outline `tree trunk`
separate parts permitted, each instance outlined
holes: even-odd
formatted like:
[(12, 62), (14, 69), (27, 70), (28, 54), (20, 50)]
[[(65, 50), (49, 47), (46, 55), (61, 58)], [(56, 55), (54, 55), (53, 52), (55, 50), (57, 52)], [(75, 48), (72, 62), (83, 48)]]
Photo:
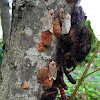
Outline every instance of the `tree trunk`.
[(1, 20), (2, 24), (3, 36), (3, 42), (5, 43), (10, 33), (10, 25), (11, 27), (10, 19), (9, 8), (9, 4), (8, 0), (1, 0)]
[[(70, 13), (71, 7), (68, 8), (68, 3), (67, 5), (66, 0), (48, 0), (48, 2), (47, 2), (44, 0), (25, 0), (27, 1), (21, 0), (14, 0), (12, 8), (13, 8), (12, 20), (12, 24), (11, 28), (10, 37), (8, 41), (7, 42), (6, 47), (4, 51), (4, 56), (1, 68), (2, 80), (0, 88), (0, 100), (39, 100), (43, 91), (42, 85), (38, 83), (37, 82), (37, 74), (40, 68), (49, 64), (56, 52), (55, 49), (56, 42), (55, 44), (56, 39), (57, 38), (53, 37), (53, 41), (49, 47), (47, 48), (45, 53), (39, 53), (37, 49), (38, 44), (40, 40), (41, 34), (41, 29), (44, 18), (47, 14), (49, 10), (54, 9), (55, 11), (55, 16), (57, 16), (58, 12), (61, 9), (59, 8), (63, 8), (65, 9), (65, 13)], [(22, 89), (22, 85), (23, 83), (27, 83), (29, 87), (29, 89), (27, 90)], [(20, 34), (22, 30), (23, 32), (24, 30), (24, 34)]]

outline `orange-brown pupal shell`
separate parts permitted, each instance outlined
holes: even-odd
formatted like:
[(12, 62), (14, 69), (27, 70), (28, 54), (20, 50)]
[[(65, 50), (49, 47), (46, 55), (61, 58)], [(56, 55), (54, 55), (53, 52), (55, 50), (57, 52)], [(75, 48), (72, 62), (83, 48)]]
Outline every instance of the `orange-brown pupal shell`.
[(43, 83), (43, 87), (46, 89), (51, 88), (53, 83), (53, 77), (50, 81), (49, 78), (45, 79), (45, 81)]
[(45, 48), (42, 41), (41, 40), (38, 44), (38, 50), (41, 54), (41, 52), (45, 52)]
[(24, 34), (24, 31), (21, 31), (20, 34)]
[(53, 40), (52, 33), (49, 31), (44, 31), (46, 32), (42, 32), (41, 36), (41, 40), (45, 46), (49, 46)]
[(22, 86), (22, 89), (29, 89), (29, 88), (28, 84), (24, 83)]
[(48, 2), (48, 0), (44, 0), (47, 2)]
[(38, 80), (38, 83), (43, 83), (46, 78), (48, 78), (48, 67), (42, 67), (39, 72), (37, 76)]
[(55, 36), (56, 37), (59, 39), (61, 36), (61, 29), (60, 25), (59, 20), (60, 19), (56, 18), (53, 25), (53, 33)]

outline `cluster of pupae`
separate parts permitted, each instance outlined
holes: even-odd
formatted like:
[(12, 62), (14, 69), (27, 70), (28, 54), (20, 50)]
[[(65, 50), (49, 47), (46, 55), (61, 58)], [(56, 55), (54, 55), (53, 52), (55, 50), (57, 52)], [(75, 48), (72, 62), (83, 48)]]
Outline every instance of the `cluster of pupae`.
[[(83, 61), (89, 52), (91, 48), (91, 41), (90, 43), (91, 38), (90, 34), (85, 25), (82, 28), (81, 24), (82, 26), (84, 24), (86, 19), (85, 18), (84, 14), (85, 14), (81, 7), (75, 7), (77, 6), (73, 7), (73, 12), (72, 10), (71, 15), (67, 13), (68, 14), (64, 14), (64, 10), (62, 7), (59, 12), (59, 16), (54, 19), (54, 11), (52, 10), (50, 10), (43, 23), (42, 30), (41, 39), (39, 43), (38, 44), (38, 50), (41, 54), (41, 52), (46, 52), (45, 46), (46, 47), (50, 46), (50, 45), (53, 40), (53, 35), (57, 38), (58, 42), (57, 43), (57, 51), (55, 61), (52, 60), (49, 65), (41, 68), (37, 76), (38, 76), (38, 82), (43, 84), (43, 86), (46, 91), (41, 97), (41, 100), (53, 100), (55, 99), (57, 94), (58, 94), (58, 88), (60, 89), (61, 95), (61, 99), (63, 100), (67, 100), (67, 96), (65, 94), (64, 89), (67, 90), (68, 88), (64, 81), (63, 77), (63, 73), (65, 74), (69, 81), (73, 84), (77, 83), (76, 82), (75, 79), (71, 76), (70, 72), (74, 70), (78, 63)], [(72, 68), (71, 70), (66, 70), (69, 69)]]

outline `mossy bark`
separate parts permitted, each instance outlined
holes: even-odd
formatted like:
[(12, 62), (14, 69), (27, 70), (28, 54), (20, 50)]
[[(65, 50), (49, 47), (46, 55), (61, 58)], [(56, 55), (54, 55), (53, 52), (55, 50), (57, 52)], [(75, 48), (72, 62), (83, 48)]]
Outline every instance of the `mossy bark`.
[[(10, 36), (6, 43), (6, 47), (4, 51), (4, 55), (2, 64), (1, 69), (1, 74), (2, 80), (0, 86), (0, 100), (39, 100), (41, 95), (43, 91), (42, 85), (38, 83), (37, 82), (37, 74), (40, 68), (49, 64), (50, 60), (54, 59), (54, 56), (56, 52), (56, 47), (55, 49), (56, 43), (56, 39), (57, 38), (53, 37), (53, 41), (49, 47), (47, 48), (45, 53), (39, 53), (37, 49), (38, 43), (40, 41), (41, 33), (41, 29), (44, 18), (47, 14), (49, 10), (54, 9), (55, 11), (55, 15), (56, 17), (60, 8), (64, 8), (65, 9), (65, 13), (70, 13), (71, 9), (71, 5), (69, 8), (65, 0), (48, 0), (48, 2), (45, 2), (45, 0), (13, 0), (13, 2), (12, 9), (13, 7), (12, 22)], [(23, 83), (27, 83), (29, 87), (29, 89), (28, 90), (24, 90), (22, 89), (22, 85)], [(20, 34), (21, 31), (24, 31), (24, 34)]]

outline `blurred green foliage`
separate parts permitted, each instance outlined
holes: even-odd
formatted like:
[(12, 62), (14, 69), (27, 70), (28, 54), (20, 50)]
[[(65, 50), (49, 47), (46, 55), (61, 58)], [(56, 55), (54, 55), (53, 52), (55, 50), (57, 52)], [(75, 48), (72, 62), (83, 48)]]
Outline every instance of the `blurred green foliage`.
[[(91, 50), (89, 54), (87, 56), (84, 62), (84, 63), (88, 63), (92, 56), (94, 51), (96, 48), (98, 42), (96, 40), (94, 44), (94, 45)], [(99, 66), (100, 66), (100, 56), (97, 54), (94, 58), (93, 62), (91, 63), (95, 66), (92, 67), (96, 67), (95, 68)], [(99, 53), (100, 51), (100, 47), (98, 51)]]
[(91, 45), (93, 46), (96, 40), (96, 38), (93, 30), (91, 26), (91, 22), (88, 20), (86, 20), (85, 23), (85, 25), (90, 32), (91, 36)]
[[(88, 63), (92, 56), (95, 49), (96, 49), (98, 42), (97, 38), (96, 38), (93, 30), (91, 26), (91, 23), (88, 19), (87, 21), (86, 19), (85, 24), (87, 28), (90, 32), (91, 36), (91, 48), (90, 52), (87, 56), (85, 60), (85, 63)], [(97, 54), (94, 59), (95, 60), (94, 67), (96, 67), (100, 66), (100, 62), (99, 64), (100, 60), (100, 58)], [(99, 50), (100, 52), (100, 49)]]

